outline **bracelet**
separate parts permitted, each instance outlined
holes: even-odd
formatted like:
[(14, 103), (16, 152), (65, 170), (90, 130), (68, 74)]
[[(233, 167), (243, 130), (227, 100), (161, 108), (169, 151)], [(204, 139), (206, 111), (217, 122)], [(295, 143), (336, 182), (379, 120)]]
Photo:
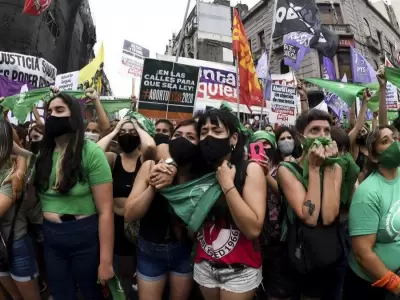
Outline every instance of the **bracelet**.
[(234, 186), (230, 188), (224, 193), (225, 197), (228, 193), (230, 191), (236, 187)]

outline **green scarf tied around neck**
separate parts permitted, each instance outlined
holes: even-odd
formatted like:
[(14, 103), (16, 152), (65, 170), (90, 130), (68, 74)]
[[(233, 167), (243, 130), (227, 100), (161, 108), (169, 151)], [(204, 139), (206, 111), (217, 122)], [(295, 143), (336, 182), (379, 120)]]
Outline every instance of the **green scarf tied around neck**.
[[(321, 169), (321, 180), (323, 180), (323, 171), (324, 167), (328, 166), (332, 166), (333, 164), (337, 164), (341, 167), (342, 171), (342, 177), (341, 192), (340, 199), (343, 204), (347, 204), (352, 194), (353, 188), (356, 182), (360, 169), (357, 165), (350, 153), (347, 152), (342, 155), (337, 157), (325, 159)], [(330, 145), (333, 141), (329, 139), (324, 137), (320, 137), (315, 139), (308, 138), (307, 137), (303, 143), (303, 151), (308, 152), (311, 148), (315, 146), (319, 147), (323, 146), (324, 147)], [(308, 159), (308, 155), (303, 163), (303, 174), (304, 184), (308, 187), (309, 168)]]

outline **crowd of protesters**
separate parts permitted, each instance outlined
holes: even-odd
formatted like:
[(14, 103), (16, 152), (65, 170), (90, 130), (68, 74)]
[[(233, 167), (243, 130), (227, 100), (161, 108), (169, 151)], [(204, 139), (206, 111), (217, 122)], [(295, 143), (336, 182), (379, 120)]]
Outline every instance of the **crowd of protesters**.
[[(377, 74), (380, 86), (379, 109), (370, 125), (365, 119), (370, 93), (365, 89), (358, 117), (351, 117), (349, 129), (335, 123), (330, 113), (308, 107), (307, 93), (301, 81), (298, 86), (302, 111), (293, 126), (260, 125), (257, 118), (253, 124), (241, 124), (229, 107), (208, 110), (174, 125), (170, 120), (161, 119), (154, 123), (134, 111), (115, 122), (110, 122), (100, 104), (96, 105), (98, 121), (85, 123), (79, 100), (53, 89), (54, 95), (47, 105), (44, 123), (34, 108), (35, 122), (13, 127), (6, 118), (0, 121), (0, 254), (0, 299), (40, 300), (106, 299), (104, 285), (117, 276), (127, 299), (153, 300), (170, 299), (243, 300), (262, 299), (381, 300), (400, 295), (400, 202), (400, 151), (398, 120), (389, 125), (386, 109), (386, 76), (382, 70)], [(85, 92), (90, 101), (99, 104), (98, 94), (91, 88)]]

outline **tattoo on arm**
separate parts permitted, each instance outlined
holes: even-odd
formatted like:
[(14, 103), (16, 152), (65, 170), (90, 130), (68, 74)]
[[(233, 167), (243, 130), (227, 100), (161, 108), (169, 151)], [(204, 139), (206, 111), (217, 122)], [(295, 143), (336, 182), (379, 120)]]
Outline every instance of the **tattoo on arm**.
[(312, 216), (315, 209), (315, 204), (312, 203), (311, 200), (307, 200), (304, 204), (304, 206), (308, 207), (309, 210), (308, 211), (310, 216)]

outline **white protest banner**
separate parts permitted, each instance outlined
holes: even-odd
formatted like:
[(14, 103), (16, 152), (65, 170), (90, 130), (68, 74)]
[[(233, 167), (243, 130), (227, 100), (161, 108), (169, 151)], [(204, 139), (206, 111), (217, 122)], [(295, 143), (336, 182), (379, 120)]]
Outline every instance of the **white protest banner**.
[(57, 69), (51, 64), (49, 62), (42, 58), (14, 53), (4, 52), (0, 51), (0, 74), (14, 81), (24, 82), (24, 81), (29, 83), (35, 88), (40, 88), (49, 86), (54, 84), (56, 77), (57, 73)]
[(290, 125), (294, 125), (297, 115), (298, 106), (300, 98), (298, 92), (297, 94), (296, 82), (292, 72), (285, 74), (271, 74), (271, 100), (267, 101), (267, 108), (269, 120), (269, 123)]
[(66, 90), (76, 90), (78, 89), (79, 81), (79, 71), (74, 71), (76, 72), (72, 72), (59, 75), (56, 76), (55, 86), (61, 91)]
[(144, 58), (148, 58), (150, 53), (148, 49), (141, 47), (141, 46), (126, 40), (124, 40), (122, 55), (120, 73), (123, 75), (127, 75), (134, 78), (140, 78), (142, 75), (144, 60)]

